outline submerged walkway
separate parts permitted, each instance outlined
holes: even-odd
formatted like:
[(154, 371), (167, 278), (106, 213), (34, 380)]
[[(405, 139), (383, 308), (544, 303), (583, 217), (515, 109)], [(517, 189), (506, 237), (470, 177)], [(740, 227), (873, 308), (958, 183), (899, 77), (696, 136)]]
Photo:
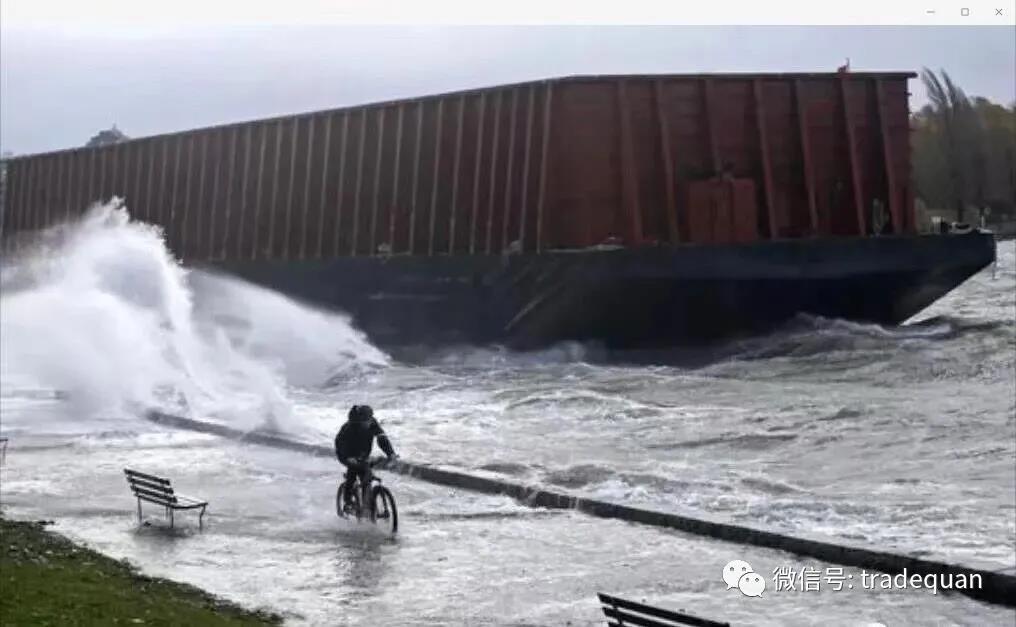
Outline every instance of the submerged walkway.
[[(976, 599), (1010, 607), (1016, 607), (1016, 575), (919, 558), (823, 539), (795, 536), (718, 521), (621, 505), (601, 500), (574, 496), (501, 480), (472, 475), (399, 460), (383, 467), (387, 470), (428, 482), (493, 495), (507, 495), (533, 507), (577, 510), (593, 516), (617, 519), (676, 530), (729, 542), (776, 549), (841, 565), (869, 569), (891, 574), (906, 574), (907, 578), (933, 576), (940, 582), (954, 582), (951, 589), (939, 583), (941, 592), (956, 592)], [(158, 424), (216, 435), (249, 443), (301, 452), (315, 456), (332, 458), (333, 454), (331, 447), (303, 443), (272, 435), (242, 431), (224, 426), (154, 411), (147, 413), (148, 419)], [(963, 587), (958, 586), (960, 581), (967, 582)], [(971, 585), (979, 580), (980, 585)]]

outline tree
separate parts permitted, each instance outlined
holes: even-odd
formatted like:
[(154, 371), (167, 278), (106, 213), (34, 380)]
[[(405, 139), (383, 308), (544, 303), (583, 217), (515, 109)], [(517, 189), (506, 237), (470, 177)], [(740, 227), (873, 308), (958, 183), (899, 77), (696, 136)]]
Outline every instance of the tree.
[(984, 98), (970, 99), (943, 69), (938, 77), (925, 67), (920, 76), (927, 89), (930, 102), (913, 116), (913, 151), (914, 177), (917, 194), (929, 207), (954, 208), (958, 220), (963, 221), (968, 207), (989, 207), (1003, 214), (1012, 213), (1016, 207), (1016, 103), (1008, 109)]

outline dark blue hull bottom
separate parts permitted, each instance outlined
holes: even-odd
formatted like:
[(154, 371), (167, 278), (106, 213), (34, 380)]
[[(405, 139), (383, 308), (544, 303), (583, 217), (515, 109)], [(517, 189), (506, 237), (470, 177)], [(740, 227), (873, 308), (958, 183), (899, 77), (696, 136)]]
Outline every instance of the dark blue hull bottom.
[(747, 245), (678, 246), (627, 250), (567, 252), (505, 256), (362, 257), (317, 261), (249, 261), (216, 263), (215, 268), (316, 306), (346, 311), (373, 342), (383, 347), (499, 343), (519, 349), (535, 349), (563, 341), (594, 341), (614, 350), (700, 345), (732, 337), (765, 332), (801, 313), (891, 325), (907, 320), (995, 260), (995, 244), (991, 234), (774, 241)]

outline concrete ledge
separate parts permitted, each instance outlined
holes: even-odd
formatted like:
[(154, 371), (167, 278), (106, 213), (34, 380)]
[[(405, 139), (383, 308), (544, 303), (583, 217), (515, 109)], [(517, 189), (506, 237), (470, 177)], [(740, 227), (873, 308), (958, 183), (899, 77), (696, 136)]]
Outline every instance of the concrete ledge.
[[(983, 586), (978, 589), (939, 589), (944, 593), (956, 592), (979, 600), (1016, 608), (1016, 575), (907, 556), (826, 539), (800, 537), (697, 517), (655, 511), (554, 492), (528, 486), (402, 461), (386, 465), (384, 469), (428, 482), (486, 494), (510, 496), (530, 506), (557, 509), (574, 509), (593, 516), (617, 519), (676, 530), (730, 542), (780, 550), (837, 564), (895, 574), (906, 571), (908, 575), (919, 575), (980, 576)], [(146, 416), (152, 421), (164, 425), (212, 434), (255, 444), (296, 451), (316, 456), (332, 458), (334, 453), (331, 447), (306, 444), (267, 434), (249, 433), (223, 426), (153, 411)]]

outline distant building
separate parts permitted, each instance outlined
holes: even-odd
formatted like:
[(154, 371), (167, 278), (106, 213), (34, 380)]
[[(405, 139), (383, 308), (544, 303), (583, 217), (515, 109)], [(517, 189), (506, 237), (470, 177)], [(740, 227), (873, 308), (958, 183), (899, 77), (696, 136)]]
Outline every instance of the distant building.
[(129, 138), (121, 131), (114, 124), (111, 129), (101, 131), (94, 136), (86, 143), (85, 147), (96, 147), (110, 145), (129, 140)]

